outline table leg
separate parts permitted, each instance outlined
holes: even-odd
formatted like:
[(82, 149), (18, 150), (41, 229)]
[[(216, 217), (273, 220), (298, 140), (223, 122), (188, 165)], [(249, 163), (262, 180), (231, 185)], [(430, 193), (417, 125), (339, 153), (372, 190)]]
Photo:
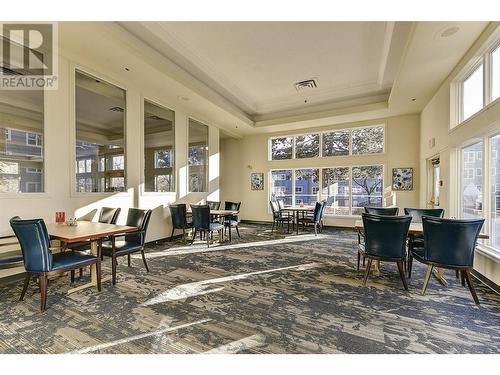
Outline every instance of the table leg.
[[(97, 268), (95, 264), (94, 264), (92, 265), (91, 266), (90, 273), (90, 277), (91, 281), (90, 282), (68, 290), (68, 294), (69, 294), (80, 291), (81, 290), (93, 287), (97, 287)], [(98, 241), (96, 240), (91, 240), (90, 244), (91, 246), (90, 251), (92, 255), (97, 256), (98, 256)], [(101, 276), (101, 282), (111, 280), (111, 276), (107, 276), (109, 277), (103, 278)]]
[(374, 266), (373, 275), (378, 276), (380, 275), (380, 260), (376, 260), (374, 263)]
[(296, 211), (296, 233), (298, 236), (299, 232), (299, 211)]

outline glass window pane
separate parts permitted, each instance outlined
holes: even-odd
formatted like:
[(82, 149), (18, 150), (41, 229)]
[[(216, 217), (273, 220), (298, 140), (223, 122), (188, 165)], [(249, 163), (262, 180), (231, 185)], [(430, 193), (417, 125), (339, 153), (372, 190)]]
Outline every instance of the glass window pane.
[(206, 192), (208, 189), (207, 185), (208, 175), (208, 126), (205, 125), (192, 119), (189, 119), (189, 147), (188, 154), (189, 176), (189, 192)]
[(483, 65), (481, 64), (463, 83), (462, 103), (463, 109), (462, 116), (462, 120), (465, 120), (483, 108)]
[(499, 46), (493, 51), (492, 56), (492, 101), (500, 97), (500, 46)]
[[(44, 160), (43, 140), (44, 126), (44, 94), (42, 90), (12, 91), (0, 90), (0, 120), (0, 147), (0, 193), (22, 193), (43, 192)], [(41, 171), (38, 173), (29, 173), (33, 170)]]
[(293, 137), (284, 137), (282, 138), (276, 138), (271, 140), (271, 160), (277, 160), (292, 159), (292, 147)]
[[(75, 83), (76, 107), (76, 174), (75, 179), (77, 192), (110, 192), (125, 191), (125, 111), (126, 99), (124, 90), (92, 76), (76, 71)], [(99, 182), (104, 178), (104, 183)]]
[(467, 218), (482, 217), (483, 213), (483, 198), (482, 193), (483, 189), (482, 166), (482, 160), (472, 156), (477, 155), (477, 152), (483, 150), (483, 142), (479, 142), (462, 149), (462, 217)]
[(175, 123), (175, 112), (147, 101), (144, 101), (144, 128), (145, 186), (145, 192), (175, 192), (175, 180), (174, 149), (175, 139), (174, 135)]
[(352, 153), (356, 155), (357, 154), (369, 154), (382, 153), (384, 150), (384, 126), (379, 127), (361, 128), (352, 130)]
[(307, 135), (297, 136), (295, 139), (295, 158), (310, 158), (319, 156), (319, 134), (311, 134)]
[(275, 170), (271, 172), (271, 185), (270, 189), (271, 193), (271, 200), (280, 199), (284, 200), (285, 205), (292, 206), (292, 170)]
[(349, 155), (349, 130), (343, 131), (336, 131), (322, 134), (322, 156), (334, 156)]
[(491, 138), (491, 148), (490, 163), (492, 170), (490, 175), (491, 197), (491, 245), (500, 251), (500, 135), (497, 135)]
[(359, 215), (364, 211), (362, 207), (369, 206), (382, 207), (383, 177), (383, 166), (361, 166), (352, 168), (352, 215)]
[(295, 169), (295, 187), (296, 191), (295, 195), (294, 204), (297, 205), (303, 204), (306, 205), (311, 205), (315, 204), (318, 200), (319, 178), (319, 169)]
[(349, 188), (350, 172), (349, 167), (338, 167), (336, 168), (323, 168), (322, 173), (322, 198), (326, 200), (325, 214), (342, 215), (349, 215), (350, 211), (350, 192)]

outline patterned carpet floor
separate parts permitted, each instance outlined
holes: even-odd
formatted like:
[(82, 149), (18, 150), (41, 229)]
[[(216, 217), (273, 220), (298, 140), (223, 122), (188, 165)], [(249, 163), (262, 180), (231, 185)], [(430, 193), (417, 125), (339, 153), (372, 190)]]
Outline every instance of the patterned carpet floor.
[[(44, 313), (39, 313), (39, 296), (36, 284), (32, 283), (23, 302), (18, 301), (23, 282), (0, 285), (0, 353), (337, 353), (500, 353), (500, 297), (475, 280), (475, 285), (482, 305), (476, 306), (467, 288), (462, 287), (451, 271), (445, 274), (450, 284), (447, 288), (433, 278), (425, 296), (420, 295), (425, 268), (416, 261), (408, 292), (404, 291), (395, 264), (382, 263), (380, 276), (371, 275), (366, 287), (362, 287), (362, 272), (356, 272), (356, 233), (346, 230), (326, 229), (317, 238), (309, 232), (298, 235), (272, 234), (268, 225), (242, 225), (240, 240), (234, 236), (231, 243), (215, 244), (209, 248), (199, 240), (193, 245), (166, 242), (148, 246), (147, 256), (150, 272), (146, 272), (140, 256), (133, 256), (131, 268), (121, 258), (118, 268), (118, 283), (114, 288), (110, 281), (104, 282), (102, 293), (89, 289), (69, 295), (66, 291), (71, 287), (68, 275), (57, 277), (49, 283), (48, 308)], [(110, 276), (110, 261), (106, 258), (103, 264), (103, 276)], [(88, 272), (74, 284), (82, 284), (88, 281)]]

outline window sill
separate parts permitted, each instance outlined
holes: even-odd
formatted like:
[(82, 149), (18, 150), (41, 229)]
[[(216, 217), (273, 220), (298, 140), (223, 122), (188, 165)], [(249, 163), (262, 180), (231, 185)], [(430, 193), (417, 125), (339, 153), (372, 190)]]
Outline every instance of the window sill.
[(491, 247), (487, 245), (482, 244), (478, 244), (477, 249), (476, 247), (477, 252), (486, 257), (496, 262), (500, 262), (500, 251)]
[(96, 197), (100, 197), (104, 198), (113, 196), (118, 197), (129, 197), (130, 193), (127, 191), (123, 192), (72, 192), (71, 195), (72, 198), (91, 197), (95, 198)]
[(51, 198), (51, 196), (47, 193), (0, 193), (0, 199), (36, 199)]

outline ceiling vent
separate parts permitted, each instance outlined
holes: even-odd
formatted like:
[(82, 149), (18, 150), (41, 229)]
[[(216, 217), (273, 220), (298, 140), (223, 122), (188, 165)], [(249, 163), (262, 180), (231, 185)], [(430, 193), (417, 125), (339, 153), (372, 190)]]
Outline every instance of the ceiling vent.
[(124, 111), (124, 109), (120, 107), (117, 106), (109, 108), (110, 111), (118, 112), (123, 113)]
[(298, 82), (294, 84), (295, 87), (298, 92), (301, 91), (305, 90), (314, 89), (318, 87), (316, 79), (308, 79), (310, 80), (306, 80)]

